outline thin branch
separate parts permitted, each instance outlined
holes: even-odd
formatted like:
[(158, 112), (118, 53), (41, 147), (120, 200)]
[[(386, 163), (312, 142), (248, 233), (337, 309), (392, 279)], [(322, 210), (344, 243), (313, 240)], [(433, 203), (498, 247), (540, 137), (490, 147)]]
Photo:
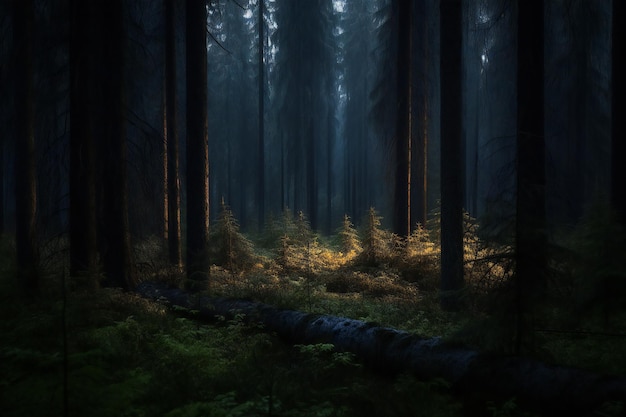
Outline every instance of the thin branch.
[(232, 52), (227, 49), (207, 28), (206, 32), (210, 37), (220, 48), (230, 55), (232, 55)]

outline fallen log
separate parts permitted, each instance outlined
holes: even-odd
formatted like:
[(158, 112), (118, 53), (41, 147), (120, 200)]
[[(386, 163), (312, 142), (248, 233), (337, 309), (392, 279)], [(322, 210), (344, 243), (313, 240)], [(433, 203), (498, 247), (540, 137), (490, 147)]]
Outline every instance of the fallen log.
[(410, 333), (357, 320), (340, 317), (307, 313), (274, 307), (257, 302), (192, 295), (183, 290), (145, 281), (136, 289), (143, 297), (166, 302), (170, 305), (194, 311), (194, 317), (203, 321), (214, 321), (217, 316), (231, 317), (235, 314), (244, 314), (246, 320), (262, 323), (265, 328), (287, 342), (301, 344), (332, 343), (337, 350), (351, 352), (366, 365), (388, 374), (411, 373), (421, 379), (443, 378), (450, 383), (453, 391), (465, 396), (480, 398), (496, 401), (515, 398), (518, 404), (541, 413), (575, 416), (590, 415), (605, 403), (616, 401), (626, 405), (626, 377), (600, 375), (579, 369), (552, 365), (528, 358), (488, 354), (464, 347), (447, 344), (440, 337), (424, 338)]

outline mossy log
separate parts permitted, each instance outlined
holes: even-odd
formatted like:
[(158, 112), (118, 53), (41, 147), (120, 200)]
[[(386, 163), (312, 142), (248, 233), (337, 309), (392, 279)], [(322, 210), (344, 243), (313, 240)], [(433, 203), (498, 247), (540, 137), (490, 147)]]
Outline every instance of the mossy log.
[(484, 353), (461, 346), (448, 344), (439, 337), (425, 338), (406, 332), (354, 319), (282, 309), (257, 302), (192, 295), (185, 291), (153, 283), (141, 283), (137, 291), (144, 297), (165, 302), (172, 306), (193, 310), (193, 316), (202, 321), (215, 321), (216, 316), (231, 317), (235, 314), (243, 314), (247, 320), (262, 323), (265, 328), (287, 342), (300, 344), (331, 343), (339, 350), (354, 353), (365, 365), (387, 374), (410, 373), (421, 379), (442, 378), (449, 382), (453, 391), (467, 398), (483, 399), (495, 401), (515, 398), (518, 404), (546, 415), (551, 414), (577, 416), (591, 415), (604, 404), (614, 401), (626, 403), (626, 377), (600, 375), (579, 369), (552, 365), (524, 357), (502, 356)]

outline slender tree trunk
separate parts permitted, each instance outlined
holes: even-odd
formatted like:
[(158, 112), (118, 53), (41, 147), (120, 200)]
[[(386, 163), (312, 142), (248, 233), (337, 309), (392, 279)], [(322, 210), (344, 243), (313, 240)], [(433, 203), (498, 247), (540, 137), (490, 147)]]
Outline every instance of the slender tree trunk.
[(412, 134), (411, 163), (411, 227), (418, 223), (425, 225), (427, 218), (427, 172), (428, 138), (428, 109), (429, 105), (428, 101), (429, 81), (428, 83), (429, 51), (428, 44), (430, 40), (428, 34), (428, 27), (425, 1), (415, 3), (414, 17), (421, 19), (413, 26), (413, 30), (417, 30), (421, 44), (419, 55), (422, 62), (422, 69), (415, 82), (419, 88), (414, 88), (414, 102), (412, 114), (416, 116), (414, 125), (417, 131)]
[(318, 226), (318, 198), (317, 165), (318, 157), (316, 154), (315, 137), (313, 124), (313, 120), (309, 119), (307, 130), (308, 132), (306, 142), (306, 195), (309, 219), (312, 230), (317, 230)]
[(333, 112), (329, 112), (328, 119), (328, 132), (326, 144), (326, 157), (327, 161), (326, 186), (326, 234), (330, 236), (332, 233), (332, 188), (333, 184), (332, 175), (333, 170), (332, 169), (333, 165), (332, 160), (332, 148), (335, 138), (335, 133), (333, 120), (334, 116)]
[(626, 70), (624, 63), (624, 57), (626, 53), (624, 46), (624, 38), (626, 34), (622, 25), (626, 22), (626, 3), (621, 0), (613, 0), (612, 21), (612, 138), (611, 161), (611, 202), (622, 224), (626, 224), (626, 184), (624, 180), (626, 176), (626, 140), (625, 136), (626, 128), (625, 120), (626, 116), (623, 102), (626, 96), (626, 89), (624, 81), (624, 74)]
[(518, 3), (518, 82), (517, 86), (518, 102), (517, 176), (516, 251), (516, 293), (515, 297), (516, 319), (516, 331), (515, 350), (519, 353), (523, 344), (527, 342), (527, 328), (530, 322), (528, 309), (531, 296), (537, 298), (544, 283), (546, 263), (545, 199), (544, 100), (544, 42), (543, 38), (544, 8), (543, 0), (525, 0)]
[(398, 24), (397, 86), (396, 147), (396, 163), (394, 209), (394, 232), (400, 236), (409, 236), (411, 228), (410, 219), (411, 171), (410, 167), (411, 155), (411, 98), (411, 37), (412, 33), (411, 26), (412, 15), (411, 10), (411, 0), (398, 0), (398, 8), (397, 12)]
[[(70, 213), (69, 221), (70, 237), (70, 274), (74, 277), (95, 270), (97, 255), (97, 234), (95, 184), (94, 132), (95, 124), (91, 107), (94, 84), (93, 77), (93, 55), (90, 51), (93, 43), (93, 28), (91, 24), (94, 4), (80, 0), (71, 0), (70, 63)], [(94, 287), (98, 285), (94, 274), (90, 274), (89, 286)]]
[(194, 289), (205, 289), (208, 284), (209, 264), (207, 246), (208, 242), (209, 216), (208, 116), (207, 109), (207, 60), (206, 25), (207, 13), (204, 0), (187, 0), (186, 26), (187, 48), (187, 78), (187, 218), (187, 273)]
[(179, 159), (179, 141), (177, 125), (176, 88), (176, 54), (175, 45), (176, 41), (175, 24), (175, 5), (174, 0), (165, 0), (166, 36), (166, 73), (165, 77), (166, 89), (165, 93), (166, 125), (165, 133), (166, 139), (166, 155), (167, 163), (166, 167), (167, 177), (166, 193), (167, 205), (166, 210), (167, 216), (168, 246), (170, 263), (178, 268), (182, 268), (181, 221)]
[(455, 310), (460, 308), (460, 291), (463, 286), (463, 217), (462, 213), (464, 174), (463, 169), (462, 146), (462, 6), (462, 0), (441, 0), (441, 7), (441, 146), (441, 289), (442, 293), (441, 304), (445, 310)]
[(5, 230), (4, 221), (5, 205), (4, 190), (4, 171), (5, 167), (4, 158), (4, 137), (0, 141), (0, 238), (2, 238), (4, 234)]
[(133, 262), (128, 212), (127, 151), (124, 110), (124, 26), (123, 22), (124, 0), (106, 0), (100, 4), (97, 24), (102, 38), (102, 61), (99, 74), (102, 88), (102, 127), (102, 167), (103, 205), (101, 231), (105, 248), (102, 255), (105, 278), (104, 285), (120, 287), (128, 290), (136, 285), (136, 279)]
[[(163, 212), (162, 221), (162, 228), (163, 232), (162, 236), (166, 245), (169, 241), (169, 205), (168, 186), (169, 182), (168, 171), (168, 155), (167, 114), (167, 95), (166, 90), (167, 86), (166, 77), (164, 74), (163, 82), (162, 103), (163, 138), (162, 149), (162, 167), (163, 177), (162, 188), (163, 204), (162, 208)], [(167, 61), (164, 66), (167, 67)]]
[(288, 204), (287, 200), (286, 189), (286, 183), (285, 185), (286, 177), (286, 169), (285, 152), (284, 133), (280, 133), (280, 138), (281, 142), (280, 147), (280, 158), (281, 162), (280, 175), (280, 181), (281, 187), (280, 185), (281, 199), (281, 205), (279, 213), (281, 213)]
[(16, 225), (16, 254), (18, 279), (26, 294), (37, 293), (39, 284), (38, 266), (39, 260), (36, 227), (36, 210), (37, 204), (35, 147), (34, 126), (35, 122), (34, 111), (34, 77), (33, 58), (34, 7), (33, 0), (14, 1), (15, 10), (14, 29), (16, 49), (15, 98), (16, 125), (15, 148), (15, 191)]
[(258, 9), (258, 31), (259, 35), (258, 48), (258, 103), (259, 109), (258, 120), (259, 124), (258, 153), (258, 173), (257, 197), (258, 211), (258, 229), (260, 233), (263, 229), (265, 218), (265, 144), (264, 107), (265, 85), (265, 79), (264, 74), (265, 70), (264, 61), (264, 43), (265, 39), (264, 30), (264, 0), (259, 0)]

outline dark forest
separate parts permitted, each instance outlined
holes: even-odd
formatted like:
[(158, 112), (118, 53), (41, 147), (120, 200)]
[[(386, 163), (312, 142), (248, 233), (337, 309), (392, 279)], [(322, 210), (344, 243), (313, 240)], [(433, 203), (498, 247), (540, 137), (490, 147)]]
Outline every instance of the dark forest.
[(0, 411), (4, 416), (473, 416), (626, 416), (626, 165), (623, 63), (626, 2), (613, 0), (0, 0)]

